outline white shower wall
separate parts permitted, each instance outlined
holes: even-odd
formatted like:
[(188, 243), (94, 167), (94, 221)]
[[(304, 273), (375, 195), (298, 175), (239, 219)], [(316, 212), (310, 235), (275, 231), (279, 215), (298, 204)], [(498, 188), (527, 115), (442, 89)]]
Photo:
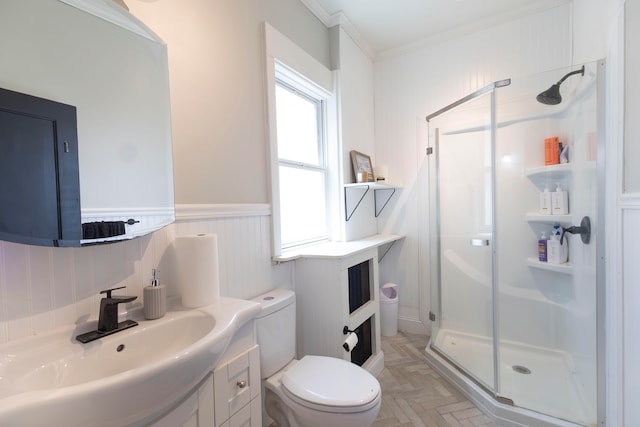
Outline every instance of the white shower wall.
[[(384, 232), (412, 236), (416, 239), (403, 247), (393, 268), (401, 272), (400, 315), (405, 325), (411, 324), (431, 326), (426, 317), (430, 305), (429, 288), (429, 271), (422, 265), (428, 257), (429, 218), (425, 217), (424, 200), (428, 191), (424, 167), (426, 156), (426, 127), (425, 116), (466, 95), (497, 80), (535, 74), (540, 72), (570, 66), (572, 59), (572, 4), (556, 2), (553, 7), (509, 22), (458, 37), (414, 47), (410, 50), (387, 54), (375, 62), (375, 100), (376, 154), (377, 164), (388, 164), (390, 173), (403, 188), (402, 195), (385, 218)], [(386, 275), (385, 267), (381, 266), (381, 279)]]
[[(494, 333), (498, 339), (500, 378), (496, 386), (499, 394), (514, 400), (515, 405), (590, 425), (596, 418), (596, 235), (585, 245), (578, 236), (567, 234), (570, 264), (551, 272), (552, 264), (532, 264), (528, 259), (537, 259), (537, 241), (542, 231), (548, 234), (556, 220), (567, 226), (580, 223), (582, 216), (590, 217), (596, 231), (598, 222), (596, 169), (597, 137), (597, 77), (605, 72), (601, 63), (588, 63), (584, 75), (563, 84), (563, 103), (558, 106), (547, 106), (536, 102), (535, 96), (573, 68), (567, 68), (516, 79), (509, 85), (496, 90), (495, 168), (491, 162), (489, 126), (483, 126), (490, 109), (485, 95), (429, 122), (433, 145), (438, 130), (440, 135), (436, 156), (430, 159), (430, 165), (438, 164), (437, 185), (439, 189), (439, 245), (441, 257), (431, 265), (440, 264), (439, 294), (432, 293), (441, 307), (433, 309), (439, 321), (440, 332), (433, 337), (438, 348), (490, 387), (494, 384), (491, 343)], [(568, 386), (554, 380), (556, 371), (544, 369), (540, 359), (530, 358), (534, 354), (557, 354), (569, 383), (573, 403), (559, 409), (553, 398), (546, 405), (522, 392), (511, 366), (530, 363), (537, 379), (544, 379), (556, 391)], [(545, 184), (552, 190), (556, 181), (568, 192), (571, 220), (562, 217), (537, 215), (539, 194)], [(544, 138), (555, 136), (570, 147), (570, 164), (544, 168)], [(464, 343), (482, 344), (487, 353), (464, 360), (470, 350)], [(491, 192), (486, 185), (488, 173), (495, 173), (495, 202), (489, 204)], [(486, 238), (490, 245), (478, 247), (469, 245), (469, 238)], [(496, 251), (494, 270), (496, 295), (492, 291), (492, 251)], [(491, 206), (495, 203), (495, 221), (492, 228)], [(493, 326), (494, 307), (499, 324)]]
[[(599, 61), (586, 64), (585, 75), (566, 82), (563, 88), (563, 104), (554, 110), (533, 101), (535, 94), (547, 87), (540, 82), (557, 80), (556, 72), (543, 73), (532, 77), (519, 85), (526, 87), (528, 105), (540, 114), (558, 113), (552, 117), (516, 123), (498, 129), (497, 176), (498, 181), (497, 206), (498, 211), (497, 228), (499, 238), (498, 257), (500, 300), (500, 338), (509, 341), (522, 342), (538, 347), (555, 349), (565, 353), (571, 365), (571, 372), (583, 387), (584, 391), (582, 398), (595, 413), (596, 401), (596, 333), (597, 329), (596, 308), (596, 245), (604, 233), (592, 234), (588, 245), (582, 242), (580, 236), (566, 234), (569, 250), (569, 261), (573, 267), (572, 274), (564, 274), (532, 268), (522, 263), (522, 258), (537, 256), (537, 240), (542, 230), (548, 233), (553, 224), (525, 220), (523, 214), (538, 212), (538, 194), (545, 182), (551, 191), (555, 182), (559, 182), (564, 190), (569, 190), (569, 208), (572, 220), (568, 225), (579, 225), (582, 217), (589, 216), (594, 230), (598, 230), (599, 209), (597, 196), (601, 190), (596, 179), (598, 104), (603, 108), (604, 99), (597, 100), (597, 79), (605, 74), (605, 68)], [(543, 138), (556, 135), (569, 146), (571, 172), (563, 176), (526, 176), (526, 171), (544, 165)], [(501, 98), (514, 96), (506, 87)], [(503, 110), (514, 109), (512, 102), (502, 106)], [(499, 123), (509, 113), (499, 115)], [(562, 76), (572, 68), (560, 70)]]

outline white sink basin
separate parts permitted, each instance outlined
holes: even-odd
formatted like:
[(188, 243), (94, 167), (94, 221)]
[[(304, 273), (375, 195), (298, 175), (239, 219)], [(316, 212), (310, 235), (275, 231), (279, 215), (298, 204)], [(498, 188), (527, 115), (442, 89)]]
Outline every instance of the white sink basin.
[(201, 381), (215, 366), (226, 349), (233, 334), (260, 311), (260, 306), (252, 302), (221, 297), (219, 302), (207, 307), (191, 310), (179, 308), (168, 312), (163, 318), (151, 321), (134, 318), (140, 325), (86, 344), (78, 343), (74, 337), (83, 331), (66, 328), (0, 346), (0, 425), (4, 427), (23, 427), (49, 425), (80, 426), (128, 426), (154, 414), (176, 401)]

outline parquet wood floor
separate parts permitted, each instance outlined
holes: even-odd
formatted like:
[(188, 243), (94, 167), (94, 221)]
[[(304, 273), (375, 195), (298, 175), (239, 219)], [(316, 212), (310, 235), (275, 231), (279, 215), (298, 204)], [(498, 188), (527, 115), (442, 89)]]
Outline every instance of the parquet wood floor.
[(436, 373), (426, 362), (424, 352), (429, 337), (398, 332), (394, 337), (383, 337), (382, 344), (385, 357), (385, 368), (378, 377), (382, 390), (382, 405), (377, 420), (372, 427), (501, 427), (483, 414), (479, 409)]
[[(378, 377), (382, 390), (382, 406), (373, 427), (502, 427), (487, 417), (471, 402), (462, 395), (456, 389), (437, 374), (426, 362), (424, 351), (428, 340), (427, 336), (399, 333), (392, 337), (382, 337), (382, 345), (385, 357), (385, 368)], [(269, 427), (276, 427), (275, 422)]]

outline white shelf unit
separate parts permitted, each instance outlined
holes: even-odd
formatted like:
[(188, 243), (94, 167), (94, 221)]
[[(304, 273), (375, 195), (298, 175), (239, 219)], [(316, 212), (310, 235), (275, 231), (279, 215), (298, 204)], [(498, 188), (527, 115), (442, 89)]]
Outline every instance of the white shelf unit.
[[(549, 191), (552, 192), (553, 188), (548, 185), (558, 182), (562, 182), (567, 190), (569, 186), (569, 181), (573, 172), (573, 163), (558, 164), (525, 169), (525, 174), (539, 190), (543, 185), (547, 185)], [(565, 215), (544, 215), (537, 212), (529, 212), (525, 214), (527, 222), (532, 223), (553, 225), (558, 224), (564, 227), (572, 225), (574, 216), (570, 213)], [(529, 267), (568, 275), (573, 275), (573, 265), (569, 263), (557, 264), (539, 261), (537, 257), (531, 257), (526, 260)], [(571, 209), (571, 203), (569, 203), (569, 209)]]
[(396, 241), (404, 239), (405, 235), (382, 234), (378, 234), (361, 239), (345, 242), (329, 241), (311, 245), (303, 246), (289, 250), (285, 253), (277, 257), (274, 257), (274, 261), (281, 262), (294, 261), (301, 258), (320, 258), (337, 259), (355, 255), (361, 252), (367, 251), (371, 249), (378, 249), (378, 262), (380, 262)]
[(536, 212), (530, 212), (526, 214), (526, 220), (529, 222), (541, 223), (553, 225), (555, 224), (559, 224), (562, 226), (570, 226), (573, 222), (573, 216), (569, 214), (565, 215), (546, 215), (540, 214)]
[[(368, 320), (371, 319), (371, 334), (370, 339), (372, 355), (361, 366), (375, 375), (379, 374), (385, 365), (380, 340), (378, 254), (378, 248), (375, 246), (349, 255), (335, 256), (306, 256), (296, 260), (295, 276), (297, 323), (297, 352), (299, 358), (305, 355), (321, 355), (335, 357), (351, 361), (351, 353), (345, 351), (342, 345), (347, 336), (342, 332), (345, 326), (350, 330), (355, 330)], [(369, 260), (369, 285), (370, 299), (352, 313), (350, 313), (349, 295), (349, 268)]]
[(569, 275), (572, 275), (574, 270), (573, 265), (570, 263), (557, 264), (539, 261), (537, 258), (532, 257), (527, 259), (527, 265), (530, 267)]
[(540, 178), (559, 179), (563, 179), (570, 175), (573, 169), (573, 163), (563, 163), (565, 164), (560, 164), (545, 166), (530, 168), (525, 169), (525, 176), (532, 178)]
[(377, 218), (387, 205), (398, 188), (398, 187), (388, 184), (373, 182), (367, 182), (363, 183), (344, 184), (345, 200), (345, 220), (349, 221), (370, 189), (374, 191), (375, 207), (375, 217)]

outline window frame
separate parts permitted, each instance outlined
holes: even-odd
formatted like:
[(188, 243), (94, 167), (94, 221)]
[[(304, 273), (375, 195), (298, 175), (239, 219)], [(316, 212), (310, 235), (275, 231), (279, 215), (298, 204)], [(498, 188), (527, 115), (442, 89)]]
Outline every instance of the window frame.
[[(277, 262), (287, 257), (283, 252), (280, 224), (281, 214), (279, 203), (280, 198), (279, 185), (279, 160), (277, 144), (277, 126), (275, 100), (276, 79), (312, 97), (323, 101), (321, 111), (325, 119), (318, 131), (323, 133), (325, 170), (325, 203), (327, 219), (327, 236), (321, 240), (314, 240), (314, 242), (332, 240), (338, 229), (339, 213), (337, 206), (339, 198), (339, 156), (336, 113), (337, 107), (337, 97), (334, 92), (334, 73), (316, 60), (268, 24), (265, 23), (266, 67), (267, 116), (270, 156), (269, 166), (270, 170), (271, 215), (272, 255)], [(290, 251), (298, 246), (284, 248), (284, 251)]]
[[(316, 109), (318, 164), (314, 164), (293, 160), (281, 158), (278, 152), (277, 125), (275, 143), (273, 149), (276, 153), (277, 161), (277, 180), (271, 184), (278, 188), (271, 189), (274, 193), (273, 205), (278, 204), (277, 215), (274, 215), (274, 233), (277, 233), (279, 250), (279, 254), (306, 245), (323, 242), (329, 240), (330, 228), (328, 223), (330, 214), (328, 201), (329, 187), (329, 169), (327, 165), (327, 118), (326, 102), (329, 95), (310, 86), (310, 82), (296, 72), (290, 69), (280, 62), (276, 60), (275, 70), (274, 93), (277, 85), (315, 104)], [(313, 171), (321, 174), (324, 187), (324, 205), (326, 222), (325, 227), (325, 232), (321, 235), (289, 242), (282, 242), (282, 233), (280, 198), (280, 167), (284, 167), (301, 170)], [(274, 105), (277, 120), (277, 101)], [(277, 190), (277, 198), (274, 196)]]
[[(290, 79), (285, 80), (281, 78), (277, 71), (275, 84), (280, 86), (305, 99), (315, 104), (317, 114), (316, 119), (318, 126), (317, 130), (318, 152), (318, 157), (319, 161), (317, 165), (300, 161), (282, 159), (278, 155), (279, 163), (292, 167), (313, 169), (326, 173), (327, 168), (326, 129), (326, 100), (322, 98), (312, 95), (305, 91), (295, 87), (290, 83)], [(276, 65), (277, 69), (280, 67)]]

